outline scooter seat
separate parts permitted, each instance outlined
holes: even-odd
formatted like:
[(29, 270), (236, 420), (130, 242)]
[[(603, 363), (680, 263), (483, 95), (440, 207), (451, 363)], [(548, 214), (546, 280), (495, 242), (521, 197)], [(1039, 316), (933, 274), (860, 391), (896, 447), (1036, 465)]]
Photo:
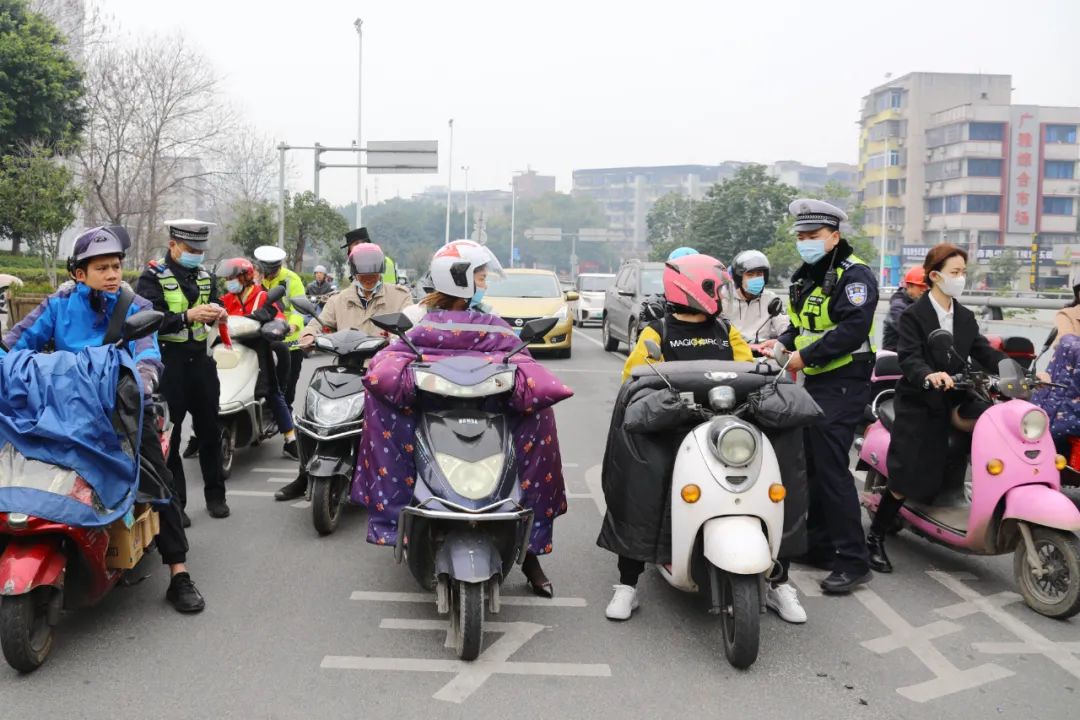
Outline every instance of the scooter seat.
[(891, 432), (896, 418), (894, 403), (894, 398), (889, 398), (880, 403), (877, 408), (878, 418), (882, 423), (886, 430)]

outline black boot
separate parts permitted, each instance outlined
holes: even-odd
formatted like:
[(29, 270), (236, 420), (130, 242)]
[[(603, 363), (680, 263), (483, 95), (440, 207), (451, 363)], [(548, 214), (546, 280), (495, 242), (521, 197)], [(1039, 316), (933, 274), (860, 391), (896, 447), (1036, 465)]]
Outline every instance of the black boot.
[(538, 559), (538, 555), (528, 552), (522, 565), (522, 569), (527, 578), (531, 589), (534, 594), (540, 597), (551, 598), (554, 596), (552, 584), (543, 571)]
[(225, 498), (216, 499), (207, 499), (206, 503), (208, 512), (210, 516), (217, 519), (221, 519), (229, 517), (230, 511)]
[(308, 482), (306, 475), (300, 474), (295, 480), (284, 486), (277, 491), (274, 496), (276, 501), (287, 501), (296, 499), (302, 497), (306, 494)]
[(884, 536), (879, 534), (872, 529), (867, 535), (866, 542), (869, 557), (868, 560), (870, 567), (875, 571), (881, 573), (893, 573), (893, 568), (885, 549), (885, 541)]

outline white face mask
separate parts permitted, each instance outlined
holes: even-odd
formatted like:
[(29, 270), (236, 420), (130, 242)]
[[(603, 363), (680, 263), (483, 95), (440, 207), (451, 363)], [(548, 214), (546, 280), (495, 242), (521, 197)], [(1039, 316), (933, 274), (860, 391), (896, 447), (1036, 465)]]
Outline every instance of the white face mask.
[(966, 286), (966, 275), (948, 277), (944, 276), (939, 276), (938, 285), (939, 289), (945, 294), (953, 298), (960, 298)]

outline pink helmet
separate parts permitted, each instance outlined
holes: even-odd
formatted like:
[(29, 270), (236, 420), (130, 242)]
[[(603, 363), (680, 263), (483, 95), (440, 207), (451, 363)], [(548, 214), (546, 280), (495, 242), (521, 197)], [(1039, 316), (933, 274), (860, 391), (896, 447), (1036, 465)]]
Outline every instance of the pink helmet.
[(720, 292), (726, 276), (726, 272), (722, 263), (714, 257), (701, 254), (680, 257), (666, 262), (663, 277), (665, 299), (670, 303), (712, 316), (717, 315), (720, 310)]
[(385, 255), (379, 246), (373, 243), (363, 243), (355, 246), (349, 254), (349, 264), (352, 275), (382, 274), (385, 270)]

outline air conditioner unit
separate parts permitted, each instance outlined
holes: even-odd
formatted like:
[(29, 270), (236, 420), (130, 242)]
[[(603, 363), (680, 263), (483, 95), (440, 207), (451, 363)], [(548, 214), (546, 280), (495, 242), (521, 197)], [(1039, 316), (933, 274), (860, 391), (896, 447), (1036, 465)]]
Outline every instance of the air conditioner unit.
[(888, 224), (886, 228), (890, 231), (894, 231), (898, 232), (903, 230), (903, 226), (898, 224)]
[(932, 150), (927, 150), (926, 153), (926, 160), (928, 161), (932, 160), (934, 155), (934, 151)]
[(902, 138), (898, 138), (897, 141), (897, 147), (903, 147), (904, 145), (904, 139)]
[(928, 215), (924, 215), (924, 220), (925, 222), (929, 222), (931, 219), (931, 215), (927, 214)]

